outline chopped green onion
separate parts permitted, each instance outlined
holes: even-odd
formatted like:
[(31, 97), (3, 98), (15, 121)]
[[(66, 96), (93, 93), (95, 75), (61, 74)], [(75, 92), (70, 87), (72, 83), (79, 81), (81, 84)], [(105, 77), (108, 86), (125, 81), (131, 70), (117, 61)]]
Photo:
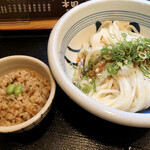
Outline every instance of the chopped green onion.
[(125, 40), (127, 36), (127, 34), (125, 33), (121, 33), (122, 36)]
[(93, 84), (93, 91), (96, 92), (96, 83), (94, 79)]
[(94, 64), (93, 59), (90, 59), (88, 63), (88, 68), (92, 68), (92, 67)]
[(103, 59), (104, 58), (107, 60), (111, 60), (112, 58), (110, 54), (108, 55), (103, 55)]
[(122, 65), (123, 67), (123, 63), (121, 62), (117, 62), (117, 65), (121, 67)]
[(141, 45), (137, 47), (137, 52), (139, 52), (143, 50), (143, 45), (142, 47)]
[(109, 62), (106, 66), (106, 69), (109, 74), (113, 76), (115, 76), (116, 75), (118, 71), (118, 67), (115, 67), (118, 65), (115, 66), (114, 64), (110, 63), (109, 65)]
[(83, 92), (86, 94), (90, 92), (91, 90), (92, 89), (88, 86), (84, 86), (86, 87), (82, 87), (81, 90)]
[(150, 78), (150, 69), (146, 66), (143, 64), (141, 64), (140, 67), (141, 70), (146, 77)]
[(144, 60), (147, 58), (147, 54), (143, 52), (140, 51), (138, 55), (140, 55), (138, 56)]
[(109, 51), (109, 49), (107, 48), (103, 48), (100, 50), (101, 54), (107, 54)]
[[(124, 37), (124, 41), (123, 42), (119, 42), (114, 45), (110, 45), (108, 49), (108, 47), (102, 48), (100, 52), (101, 52), (101, 56), (106, 63), (107, 63), (106, 68), (107, 72), (111, 75), (113, 76), (117, 74), (119, 67), (121, 67), (123, 65), (128, 65), (132, 63), (135, 65), (139, 66), (144, 63), (145, 63), (145, 60), (150, 66), (150, 61), (149, 63), (150, 57), (150, 39), (139, 37), (140, 38), (136, 38), (131, 41), (126, 41), (125, 39), (127, 35), (126, 33), (125, 33), (120, 34)], [(150, 74), (150, 73), (147, 72), (145, 75)], [(110, 62), (111, 60), (111, 64)]]

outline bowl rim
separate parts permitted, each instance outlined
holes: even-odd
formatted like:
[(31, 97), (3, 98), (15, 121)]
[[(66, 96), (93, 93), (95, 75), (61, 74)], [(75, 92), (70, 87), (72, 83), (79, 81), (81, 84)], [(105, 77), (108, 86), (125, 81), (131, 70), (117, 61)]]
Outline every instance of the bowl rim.
[[(115, 109), (112, 108), (104, 105), (90, 98), (86, 95), (81, 92), (78, 88), (73, 85), (64, 72), (58, 59), (58, 55), (56, 50), (57, 38), (58, 37), (63, 25), (65, 25), (65, 21), (78, 11), (87, 6), (90, 5), (97, 3), (101, 3), (114, 0), (104, 0), (98, 1), (100, 0), (96, 0), (94, 1), (89, 1), (81, 4), (72, 9), (61, 17), (56, 24), (53, 29), (50, 35), (48, 42), (48, 61), (55, 79), (60, 86), (63, 90), (73, 101), (86, 110), (96, 116), (111, 122), (123, 125), (135, 127), (145, 127), (149, 128), (150, 126), (150, 114), (147, 114), (127, 112)], [(130, 2), (129, 1), (141, 4), (145, 4), (150, 6), (150, 4), (148, 1), (136, 0), (121, 0)], [(77, 91), (78, 95), (77, 97), (76, 94), (73, 93)], [(117, 0), (115, 0), (115, 1), (119, 1), (121, 4), (121, 1)]]
[(0, 133), (7, 133), (16, 132), (20, 130), (25, 131), (24, 129), (29, 126), (33, 124), (36, 125), (36, 123), (34, 123), (40, 119), (40, 118), (42, 119), (40, 121), (44, 118), (41, 118), (41, 117), (47, 112), (45, 111), (49, 111), (50, 106), (51, 107), (55, 94), (56, 89), (56, 85), (53, 77), (51, 73), (50, 69), (45, 63), (38, 59), (34, 57), (25, 55), (10, 55), (12, 56), (8, 56), (1, 58), (0, 59), (0, 64), (3, 61), (9, 61), (9, 60), (11, 61), (15, 59), (21, 60), (23, 59), (28, 60), (34, 62), (35, 62), (40, 65), (40, 66), (44, 68), (44, 70), (48, 73), (50, 81), (51, 87), (50, 94), (48, 99), (46, 103), (42, 109), (34, 116), (28, 120), (22, 123), (16, 125), (6, 126), (0, 126)]

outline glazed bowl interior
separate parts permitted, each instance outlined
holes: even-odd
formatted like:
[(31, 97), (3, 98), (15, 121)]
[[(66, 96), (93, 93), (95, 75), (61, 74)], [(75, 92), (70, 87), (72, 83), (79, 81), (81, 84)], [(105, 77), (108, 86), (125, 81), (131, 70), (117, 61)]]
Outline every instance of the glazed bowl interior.
[(4, 75), (12, 71), (14, 71), (18, 69), (25, 68), (36, 71), (37, 72), (45, 77), (50, 84), (51, 88), (49, 97), (46, 103), (40, 111), (34, 116), (28, 120), (22, 123), (16, 125), (6, 126), (0, 126), (0, 133), (9, 133), (20, 132), (29, 130), (38, 125), (47, 114), (49, 111), (51, 107), (52, 102), (55, 94), (55, 89), (56, 89), (54, 80), (50, 72), (50, 70), (48, 66), (41, 61), (33, 57), (22, 55), (13, 55), (15, 56), (11, 56), (5, 57), (0, 59), (0, 68), (1, 68), (0, 72), (0, 76)]
[(98, 30), (101, 25), (101, 22), (106, 21), (124, 21), (128, 22), (134, 26), (137, 30), (141, 34), (145, 37), (150, 38), (150, 3), (146, 1), (142, 1), (128, 0), (130, 1), (122, 0), (123, 1), (117, 0), (98, 0), (86, 2), (74, 8), (64, 15), (60, 19), (55, 26), (50, 36), (48, 46), (48, 56), (50, 65), (55, 78), (58, 83), (62, 88), (75, 102), (88, 111), (97, 116), (112, 122), (124, 125), (138, 127), (150, 127), (150, 109), (149, 109), (136, 113), (127, 112), (111, 108), (97, 102), (84, 94), (72, 83), (72, 79), (74, 70), (70, 66), (69, 64), (76, 65), (77, 56), (84, 42), (89, 41), (90, 35), (94, 33)]

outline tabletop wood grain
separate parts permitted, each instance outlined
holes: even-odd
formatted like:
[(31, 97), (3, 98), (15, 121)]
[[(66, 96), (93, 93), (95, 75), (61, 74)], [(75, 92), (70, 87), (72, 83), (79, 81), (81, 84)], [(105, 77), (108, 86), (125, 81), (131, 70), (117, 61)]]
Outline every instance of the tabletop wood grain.
[(26, 21), (22, 22), (24, 21), (20, 22), (22, 21), (14, 22), (0, 22), (0, 30), (33, 30), (48, 29), (52, 29), (55, 25), (57, 23), (58, 19), (49, 19), (45, 20), (40, 20)]

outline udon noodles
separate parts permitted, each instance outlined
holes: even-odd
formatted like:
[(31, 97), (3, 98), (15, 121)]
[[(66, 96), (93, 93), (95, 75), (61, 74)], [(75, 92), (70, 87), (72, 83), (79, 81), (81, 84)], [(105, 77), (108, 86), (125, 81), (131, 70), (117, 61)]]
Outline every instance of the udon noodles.
[(140, 34), (138, 32), (135, 27), (131, 25), (127, 22), (119, 21), (104, 21), (98, 31), (91, 36), (88, 42), (83, 43), (82, 48), (78, 55), (77, 61), (78, 65), (75, 70), (73, 76), (72, 80), (74, 84), (86, 94), (90, 97), (103, 104), (113, 108), (130, 112), (136, 112), (148, 108), (150, 105), (150, 68), (149, 70), (150, 62), (150, 39), (145, 38)]

